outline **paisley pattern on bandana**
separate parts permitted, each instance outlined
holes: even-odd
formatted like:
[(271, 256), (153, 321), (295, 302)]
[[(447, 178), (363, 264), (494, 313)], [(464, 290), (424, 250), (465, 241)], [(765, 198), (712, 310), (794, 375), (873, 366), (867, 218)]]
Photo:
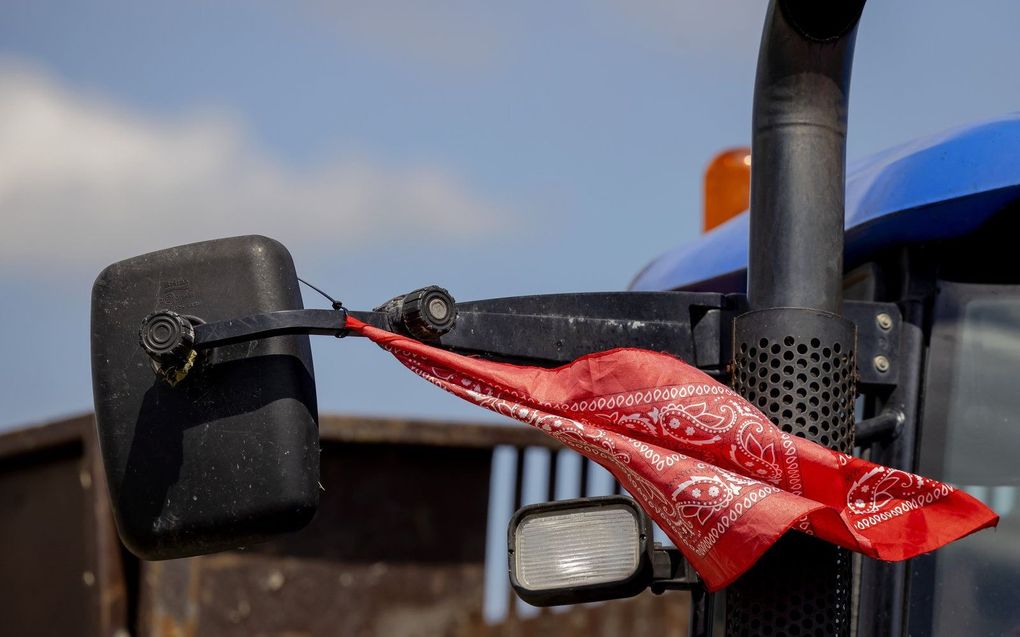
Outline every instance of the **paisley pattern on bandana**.
[(696, 369), (668, 355), (637, 349), (621, 349), (585, 356), (556, 370), (510, 365), (461, 356), (369, 326), (350, 317), (347, 328), (378, 343), (418, 376), (472, 403), (540, 429), (610, 471), (654, 519), (697, 570), (709, 590), (718, 590), (743, 573), (786, 531), (793, 528), (878, 559), (902, 561), (997, 523), (998, 517), (982, 503), (949, 485), (851, 457), (781, 431), (748, 401)]

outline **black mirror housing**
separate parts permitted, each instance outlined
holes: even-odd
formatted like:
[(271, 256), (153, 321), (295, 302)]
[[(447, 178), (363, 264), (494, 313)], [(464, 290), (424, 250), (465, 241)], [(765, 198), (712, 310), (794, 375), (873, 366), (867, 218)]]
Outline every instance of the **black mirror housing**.
[(139, 256), (109, 266), (97, 277), (92, 294), (91, 340), (94, 401), (100, 444), (118, 530), (124, 543), (139, 557), (152, 560), (183, 557), (245, 546), (305, 526), (315, 514), (319, 499), (319, 448), (317, 407), (310, 345), (307, 335), (276, 336), (199, 352), (187, 374), (173, 385), (154, 372), (153, 363), (140, 346), (139, 329), (144, 318), (155, 311), (168, 310), (206, 322), (271, 311), (303, 308), (292, 257), (282, 244), (261, 236), (246, 236), (196, 243)]

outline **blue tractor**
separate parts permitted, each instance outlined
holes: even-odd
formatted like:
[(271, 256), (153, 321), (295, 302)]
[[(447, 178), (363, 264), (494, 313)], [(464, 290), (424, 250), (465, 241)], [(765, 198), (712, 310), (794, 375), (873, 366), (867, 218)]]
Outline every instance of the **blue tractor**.
[[(508, 551), (511, 580), (521, 597), (537, 605), (567, 604), (682, 588), (693, 593), (693, 635), (1020, 635), (1020, 468), (1020, 416), (1015, 373), (1020, 367), (1020, 272), (1014, 252), (1020, 221), (1020, 120), (1014, 116), (975, 124), (898, 147), (845, 167), (848, 94), (854, 39), (864, 0), (822, 3), (805, 0), (772, 0), (766, 20), (756, 79), (749, 196), (750, 212), (735, 216), (694, 242), (657, 258), (636, 277), (628, 292), (534, 296), (457, 303), (436, 285), (399, 296), (369, 312), (302, 309), (294, 265), (282, 245), (261, 237), (239, 237), (174, 248), (116, 263), (101, 273), (93, 292), (93, 374), (100, 439), (120, 536), (134, 553), (152, 560), (230, 549), (304, 526), (319, 503), (315, 390), (307, 335), (342, 335), (346, 316), (454, 351), (500, 360), (550, 366), (613, 347), (630, 346), (669, 352), (732, 385), (786, 431), (839, 450), (958, 485), (1001, 515), (999, 530), (975, 535), (934, 553), (901, 564), (874, 561), (791, 532), (752, 569), (721, 593), (707, 594), (673, 548), (652, 545), (644, 513), (624, 499), (589, 499), (526, 507), (511, 520)], [(573, 568), (590, 568), (581, 579), (558, 579), (554, 534), (538, 556), (521, 555), (521, 535), (532, 517), (562, 518), (564, 528), (579, 528), (576, 515), (608, 506), (637, 521), (613, 543), (592, 547), (571, 545)], [(821, 368), (816, 375), (858, 396), (845, 410), (813, 388), (807, 401), (807, 381), (781, 372), (749, 380), (748, 368), (797, 347), (853, 352), (856, 373)], [(518, 567), (527, 559), (548, 561), (546, 583), (522, 578)], [(632, 570), (606, 570), (604, 565), (640, 545), (642, 557)], [(760, 345), (761, 362), (747, 356), (748, 344)]]

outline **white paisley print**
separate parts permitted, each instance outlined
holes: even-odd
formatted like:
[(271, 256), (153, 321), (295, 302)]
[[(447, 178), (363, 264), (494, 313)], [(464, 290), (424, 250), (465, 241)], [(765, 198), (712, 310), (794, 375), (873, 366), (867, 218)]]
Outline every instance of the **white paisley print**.
[[(625, 488), (650, 509), (650, 513), (672, 539), (698, 555), (705, 555), (725, 531), (744, 513), (779, 489), (759, 481), (779, 485), (782, 480), (776, 441), (767, 438), (764, 425), (739, 404), (732, 405), (726, 400), (735, 394), (722, 386), (703, 384), (680, 386), (574, 404), (543, 404), (541, 409), (526, 405), (522, 394), (455, 371), (433, 365), (413, 352), (390, 348), (412, 372), (445, 389), (456, 388), (478, 405), (542, 429), (558, 440), (607, 468)], [(729, 455), (748, 468), (758, 479), (751, 479), (703, 462), (694, 464), (700, 474), (679, 482), (669, 494), (631, 468), (633, 457), (643, 458), (660, 472), (682, 460), (692, 462), (691, 458), (677, 453), (663, 453), (662, 449), (633, 438), (631, 448), (617, 448), (615, 439), (604, 429), (586, 425), (585, 421), (551, 414), (546, 409), (579, 415), (592, 406), (605, 411), (596, 416), (632, 430), (640, 427), (651, 434), (672, 436), (684, 444), (704, 445), (721, 441), (721, 435), (737, 429), (737, 442), (729, 447)], [(701, 401), (688, 405), (672, 403), (642, 411), (642, 400), (668, 397), (678, 399), (696, 395)]]
[[(745, 570), (787, 529), (794, 528), (881, 559), (905, 559), (997, 522), (996, 516), (984, 505), (942, 483), (847, 456), (784, 433), (735, 392), (672, 357), (640, 350), (616, 350), (586, 357), (558, 369), (520, 367), (467, 358), (349, 320), (348, 327), (376, 341), (418, 376), (464, 399), (537, 428), (609, 470), (692, 562), (711, 591), (725, 585)], [(904, 523), (930, 531), (925, 541), (902, 542)]]

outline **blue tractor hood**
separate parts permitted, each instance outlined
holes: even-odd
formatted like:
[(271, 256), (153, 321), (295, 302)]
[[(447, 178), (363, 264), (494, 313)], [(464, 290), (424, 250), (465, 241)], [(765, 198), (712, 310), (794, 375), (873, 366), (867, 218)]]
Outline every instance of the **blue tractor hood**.
[[(874, 252), (890, 246), (958, 237), (973, 232), (1010, 202), (1020, 199), (1020, 113), (958, 128), (895, 147), (849, 165), (847, 172), (845, 262), (847, 269), (866, 261)], [(744, 291), (748, 251), (749, 217), (746, 211), (691, 243), (672, 250), (653, 261), (634, 280), (629, 289), (640, 291), (682, 289), (733, 292)]]

